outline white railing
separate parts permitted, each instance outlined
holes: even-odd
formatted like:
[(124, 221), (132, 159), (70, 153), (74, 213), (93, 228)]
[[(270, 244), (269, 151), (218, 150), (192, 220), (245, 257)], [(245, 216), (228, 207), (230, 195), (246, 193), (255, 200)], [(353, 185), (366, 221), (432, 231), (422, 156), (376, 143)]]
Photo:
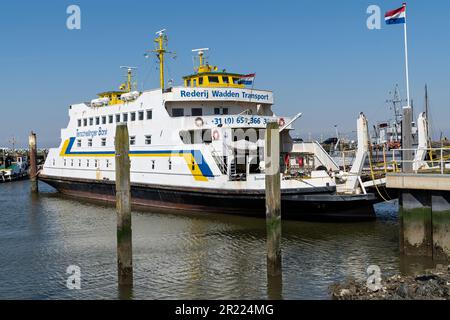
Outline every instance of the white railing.
[[(386, 151), (384, 163), (386, 167), (392, 166), (396, 172), (408, 164), (411, 164), (412, 172), (417, 173), (429, 173), (450, 174), (450, 148), (446, 147), (441, 148), (427, 148), (405, 149), (395, 149)], [(411, 160), (403, 160), (403, 152), (410, 152)]]
[(211, 153), (212, 156), (219, 168), (222, 173), (222, 174), (227, 175), (228, 173), (228, 169), (223, 159), (223, 155), (218, 152), (215, 150), (214, 149)]

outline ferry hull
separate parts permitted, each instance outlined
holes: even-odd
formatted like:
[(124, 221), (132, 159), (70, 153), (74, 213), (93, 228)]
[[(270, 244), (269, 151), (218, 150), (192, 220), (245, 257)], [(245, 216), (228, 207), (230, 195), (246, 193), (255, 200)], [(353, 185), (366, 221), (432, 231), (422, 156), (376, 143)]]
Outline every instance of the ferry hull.
[[(265, 193), (260, 191), (248, 191), (222, 190), (218, 191), (209, 189), (193, 188), (184, 188), (132, 183), (131, 190), (132, 204), (136, 206), (148, 207), (162, 211), (170, 211), (179, 210), (193, 212), (220, 213), (260, 217), (265, 218)], [(294, 220), (370, 220), (375, 218), (373, 205), (376, 201), (375, 197), (365, 195), (357, 196), (336, 196), (334, 187), (324, 187), (322, 188), (314, 188), (290, 190), (282, 193), (282, 217)], [(103, 181), (83, 179), (53, 177), (40, 175), (39, 179), (53, 187), (63, 194), (71, 196), (115, 203), (115, 183), (111, 181)]]

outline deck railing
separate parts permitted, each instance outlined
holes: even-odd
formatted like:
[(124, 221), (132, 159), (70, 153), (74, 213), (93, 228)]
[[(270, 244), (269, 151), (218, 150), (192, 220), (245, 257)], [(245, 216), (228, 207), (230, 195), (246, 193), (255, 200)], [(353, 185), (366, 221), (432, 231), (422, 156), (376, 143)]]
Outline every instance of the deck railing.
[[(380, 149), (372, 149), (370, 155), (366, 160), (366, 167), (370, 165), (370, 169), (377, 173), (402, 172), (402, 168), (409, 163), (412, 168), (412, 172), (417, 173), (425, 173), (450, 174), (450, 147), (444, 147), (440, 148), (427, 148), (395, 149), (387, 150), (386, 148)], [(338, 151), (335, 155), (335, 159), (341, 159), (340, 164), (344, 171), (348, 171), (354, 157), (355, 150), (351, 150), (347, 151)], [(403, 160), (403, 152), (410, 152), (413, 160)], [(415, 157), (418, 152), (422, 153), (421, 159), (416, 160)]]
[[(383, 167), (388, 172), (401, 172), (403, 167), (407, 164), (412, 165), (412, 172), (419, 173), (450, 174), (450, 148), (446, 147), (440, 148), (427, 148), (405, 149), (395, 149), (383, 152), (383, 162), (377, 162), (373, 163), (373, 167)], [(413, 158), (410, 160), (403, 160), (402, 156), (404, 152), (410, 152)], [(417, 153), (422, 153), (421, 159), (416, 159)]]

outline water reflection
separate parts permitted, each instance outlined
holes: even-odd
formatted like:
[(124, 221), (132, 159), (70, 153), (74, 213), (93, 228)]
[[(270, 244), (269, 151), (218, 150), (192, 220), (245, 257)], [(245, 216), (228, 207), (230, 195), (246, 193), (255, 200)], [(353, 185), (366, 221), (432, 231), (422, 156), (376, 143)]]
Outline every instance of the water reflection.
[(118, 287), (118, 296), (119, 300), (132, 300), (133, 298), (133, 285), (121, 284), (119, 284)]
[(267, 296), (269, 300), (282, 300), (283, 296), (282, 295), (283, 288), (282, 279), (282, 275), (281, 273), (279, 274), (274, 276), (268, 275), (267, 278)]
[[(277, 278), (268, 278), (266, 268), (266, 230), (264, 219), (212, 214), (173, 214), (154, 212), (133, 211), (133, 246), (134, 288), (117, 288), (116, 216), (114, 208), (101, 202), (93, 203), (63, 197), (45, 185), (40, 185), (40, 193), (35, 196), (30, 195), (27, 181), (0, 185), (0, 282), (0, 298), (55, 299), (279, 299), (329, 299), (328, 287), (331, 283), (351, 276), (365, 280), (367, 266), (378, 264), (384, 274), (415, 272), (414, 263), (400, 258), (398, 250), (398, 229), (395, 203), (383, 204), (377, 208), (378, 221), (351, 224), (284, 221), (282, 227), (283, 273)], [(82, 281), (81, 290), (68, 290), (65, 285), (67, 277), (66, 269), (70, 264), (81, 267)]]

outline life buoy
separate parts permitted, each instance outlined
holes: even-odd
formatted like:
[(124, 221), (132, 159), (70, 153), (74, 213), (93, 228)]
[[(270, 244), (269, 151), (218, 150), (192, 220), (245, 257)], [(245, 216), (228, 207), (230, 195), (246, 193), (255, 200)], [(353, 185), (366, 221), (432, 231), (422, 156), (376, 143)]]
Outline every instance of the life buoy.
[(298, 157), (298, 165), (301, 167), (305, 166), (304, 165), (304, 158), (302, 157)]
[(214, 130), (213, 135), (213, 139), (215, 140), (219, 140), (220, 136), (219, 132), (216, 130)]

